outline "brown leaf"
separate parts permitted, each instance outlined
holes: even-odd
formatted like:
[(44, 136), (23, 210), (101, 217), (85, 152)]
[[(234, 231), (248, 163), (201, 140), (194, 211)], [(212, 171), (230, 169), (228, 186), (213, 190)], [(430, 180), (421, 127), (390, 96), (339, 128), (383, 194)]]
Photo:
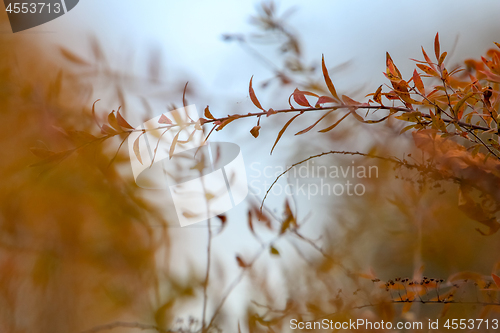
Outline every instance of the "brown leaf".
[(188, 83), (189, 82), (186, 82), (183, 92), (183, 98), (182, 96), (183, 104), (183, 105), (185, 109), (188, 105), (186, 98), (186, 94)]
[(262, 126), (255, 126), (251, 129), (250, 133), (256, 138), (259, 136), (259, 131), (261, 127)]
[(248, 267), (248, 264), (244, 262), (244, 261), (241, 257), (237, 255), (236, 258), (238, 265), (239, 266), (242, 268), (244, 268)]
[(334, 98), (338, 101), (340, 101), (335, 88), (330, 77), (324, 61), (324, 55), (322, 58), (322, 69), (325, 82), (330, 92)]
[(206, 118), (214, 120), (212, 119), (216, 119), (215, 118), (211, 113), (209, 110), (209, 107), (207, 106), (204, 111), (204, 114)]
[(251, 100), (255, 106), (264, 111), (265, 111), (264, 109), (261, 105), (259, 101), (256, 96), (252, 86), (253, 75), (250, 81), (249, 88), (249, 93)]
[(283, 127), (280, 131), (276, 140), (271, 150), (270, 154), (272, 154), (273, 151), (275, 147), (281, 138), (283, 134), (286, 130), (287, 128), (292, 122), (295, 119), (301, 114), (299, 113), (291, 118)]
[(292, 95), (296, 103), (302, 106), (307, 107), (311, 107), (310, 103), (309, 102), (306, 98), (305, 95), (317, 97), (319, 97), (318, 95), (307, 91), (302, 91), (296, 88), (293, 94)]
[(437, 61), (440, 57), (440, 47), (439, 38), (439, 34), (437, 33), (435, 37), (434, 46), (435, 53)]

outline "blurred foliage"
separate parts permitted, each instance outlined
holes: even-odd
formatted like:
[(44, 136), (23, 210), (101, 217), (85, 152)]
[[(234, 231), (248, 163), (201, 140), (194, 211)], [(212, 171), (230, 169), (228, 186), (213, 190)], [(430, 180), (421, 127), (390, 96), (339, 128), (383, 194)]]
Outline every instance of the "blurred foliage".
[[(436, 34), (433, 60), (424, 52), (411, 78), (404, 78), (388, 53), (385, 66), (388, 84), (367, 95), (368, 101), (357, 101), (336, 91), (324, 58), (317, 67), (304, 61), (301, 41), (272, 3), (264, 3), (252, 21), (260, 33), (252, 36), (226, 35), (226, 41), (236, 41), (273, 71), (273, 77), (255, 89), (251, 77), (248, 96), (258, 111), (215, 118), (207, 106), (200, 121), (180, 125), (163, 115), (158, 127), (170, 129), (192, 126), (192, 133), (208, 128), (210, 135), (229, 126), (236, 126), (241, 118), (258, 119), (249, 132), (259, 141), (263, 122), (291, 114), (279, 129), (271, 151), (278, 149), (295, 122), (301, 125), (295, 135), (312, 135), (317, 125), (323, 136), (317, 142), (324, 152), (297, 161), (279, 177), (310, 160), (323, 161), (324, 165), (349, 165), (355, 158), (358, 166), (378, 166), (377, 177), (359, 179), (366, 189), (365, 195), (329, 198), (326, 204), (313, 203), (314, 214), (326, 217), (325, 224), (298, 217), (296, 197), (285, 198), (281, 216), (261, 203), (248, 202), (247, 230), (259, 244), (254, 254), (234, 254), (234, 262), (223, 262), (222, 270), (238, 265), (239, 275), (225, 287), (210, 278), (216, 268), (211, 264), (211, 242), (231, 221), (219, 215), (222, 228), (216, 234), (209, 221), (206, 276), (202, 279), (193, 274), (178, 279), (166, 268), (170, 261), (170, 240), (163, 214), (119, 167), (128, 159), (117, 147), (134, 130), (117, 110), (109, 112), (104, 122), (84, 93), (89, 87), (74, 72), (38, 55), (37, 46), (0, 34), (0, 105), (3, 149), (1, 158), (0, 251), (1, 330), (11, 332), (94, 332), (115, 329), (155, 330), (161, 332), (214, 332), (223, 327), (228, 331), (277, 332), (290, 330), (292, 318), (300, 322), (366, 320), (392, 322), (410, 322), (440, 319), (442, 325), (448, 318), (497, 319), (499, 310), (500, 266), (498, 232), (500, 146), (498, 142), (499, 115), (500, 51), (492, 48), (481, 60), (465, 60), (465, 67), (449, 69)], [(226, 299), (247, 276), (250, 298), (238, 300), (248, 309), (246, 315), (238, 319), (238, 327), (224, 327), (227, 316), (238, 315), (225, 308)], [(275, 81), (284, 90), (294, 85), (287, 110), (263, 106), (257, 95)], [(283, 262), (281, 292), (256, 262), (266, 255)], [(276, 40), (282, 65), (271, 64), (249, 42)], [(199, 317), (185, 320), (177, 301), (191, 298), (203, 309)], [(361, 141), (366, 152), (330, 150), (345, 139)], [(76, 67), (89, 62), (62, 48), (62, 56)], [(95, 60), (103, 62), (102, 51), (94, 43)]]

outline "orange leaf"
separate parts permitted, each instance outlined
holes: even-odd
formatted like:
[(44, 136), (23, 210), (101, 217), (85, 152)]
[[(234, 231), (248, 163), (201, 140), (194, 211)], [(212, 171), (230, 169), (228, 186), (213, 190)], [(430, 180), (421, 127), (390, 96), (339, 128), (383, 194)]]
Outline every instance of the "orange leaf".
[(333, 97), (340, 101), (335, 88), (330, 77), (324, 61), (324, 55), (322, 58), (322, 69), (325, 82), (329, 90)]
[(432, 68), (428, 66), (420, 64), (417, 64), (417, 68), (418, 67), (423, 71), (428, 74), (432, 76), (438, 76), (437, 72)]
[(435, 67), (431, 60), (428, 56), (423, 47), (422, 48), (422, 52), (424, 56), (425, 59), (429, 65), (430, 66), (435, 70)]
[(440, 57), (440, 47), (439, 38), (439, 34), (437, 33), (435, 37), (434, 46), (435, 53), (437, 61)]
[(211, 119), (215, 119), (215, 118), (211, 113), (209, 110), (209, 107), (207, 106), (204, 111), (204, 114), (206, 118)]
[(271, 150), (270, 154), (272, 154), (273, 151), (275, 147), (279, 141), (283, 134), (286, 130), (287, 128), (292, 122), (295, 119), (300, 115), (302, 114), (300, 113), (294, 116), (289, 120), (288, 121), (280, 131), (276, 140)]
[(438, 65), (441, 65), (444, 61), (447, 55), (447, 52), (443, 52), (440, 56), (438, 61)]
[(259, 131), (261, 127), (262, 126), (255, 126), (251, 129), (250, 133), (256, 138), (259, 136)]
[(387, 74), (390, 74), (398, 78), (402, 78), (401, 74), (397, 68), (394, 64), (394, 63), (388, 52), (386, 52), (386, 60)]
[(413, 73), (413, 80), (416, 87), (421, 94), (425, 95), (425, 90), (424, 85), (422, 81), (420, 76), (416, 70), (416, 68)]
[(249, 88), (249, 93), (251, 100), (255, 106), (264, 111), (265, 111), (258, 100), (253, 89), (252, 84), (253, 76), (252, 76), (250, 81)]
[(373, 98), (375, 102), (376, 102), (382, 105), (381, 96), (382, 84), (376, 91)]

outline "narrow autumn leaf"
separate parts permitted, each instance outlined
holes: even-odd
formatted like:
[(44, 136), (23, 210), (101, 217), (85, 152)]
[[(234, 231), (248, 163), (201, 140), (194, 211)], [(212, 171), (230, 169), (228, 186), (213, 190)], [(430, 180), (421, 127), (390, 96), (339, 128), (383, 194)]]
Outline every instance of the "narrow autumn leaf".
[(413, 73), (413, 79), (415, 86), (417, 89), (421, 94), (425, 95), (425, 90), (423, 82), (420, 76), (416, 70), (416, 68)]
[(133, 146), (133, 150), (136, 157), (141, 164), (143, 164), (140, 152), (140, 138), (144, 133), (144, 132), (140, 134), (134, 142)]
[(427, 74), (433, 76), (438, 76), (437, 72), (432, 68), (428, 66), (420, 64), (417, 64), (417, 68), (418, 67)]
[(340, 101), (335, 88), (330, 77), (327, 69), (325, 63), (324, 58), (324, 54), (322, 57), (322, 69), (325, 82), (329, 90), (333, 97)]
[(291, 118), (283, 127), (280, 131), (274, 144), (271, 150), (270, 154), (272, 154), (273, 151), (275, 147), (279, 141), (289, 125), (293, 122), (292, 121), (296, 119), (302, 113), (299, 113)]
[(123, 128), (131, 129), (135, 129), (122, 117), (118, 109), (117, 114), (117, 121), (119, 125)]
[(396, 77), (401, 79), (401, 74), (395, 65), (389, 53), (387, 51), (386, 53), (386, 60), (387, 74), (391, 74)]
[(382, 85), (380, 85), (376, 91), (373, 98), (375, 102), (380, 103), (378, 104), (383, 105), (382, 102), (381, 97)]
[(186, 98), (185, 99), (188, 83), (190, 82), (186, 82), (183, 92), (183, 98), (182, 96), (183, 104), (183, 105), (185, 109), (188, 105)]
[(440, 56), (438, 62), (439, 67), (444, 61), (447, 55), (447, 52), (443, 52)]
[(436, 69), (433, 63), (425, 51), (423, 47), (422, 48), (422, 52), (424, 57), (426, 61), (432, 69), (436, 70)]
[(255, 106), (264, 111), (265, 111), (263, 107), (261, 105), (255, 94), (254, 90), (252, 86), (252, 84), (253, 76), (252, 76), (250, 81), (249, 88), (249, 93), (251, 100)]
[(319, 132), (323, 133), (327, 132), (331, 130), (341, 123), (346, 117), (350, 115), (350, 113), (346, 113), (344, 116), (335, 123), (332, 125), (319, 131)]
[(306, 133), (316, 126), (317, 124), (332, 112), (335, 110), (330, 110), (321, 117), (314, 123), (308, 127), (296, 133), (295, 135), (300, 135)]
[(461, 113), (460, 110), (463, 105), (464, 105), (467, 100), (475, 94), (473, 91), (472, 91), (468, 93), (458, 101), (454, 108), (454, 114), (458, 117), (459, 113), (460, 115), (459, 119), (460, 119), (462, 114), (463, 114), (463, 109)]
[(206, 118), (214, 120), (212, 119), (216, 119), (215, 118), (211, 113), (209, 110), (209, 107), (207, 106), (204, 111), (204, 114)]
[(435, 37), (434, 45), (434, 49), (437, 61), (440, 57), (440, 48), (439, 37), (439, 33), (437, 33)]

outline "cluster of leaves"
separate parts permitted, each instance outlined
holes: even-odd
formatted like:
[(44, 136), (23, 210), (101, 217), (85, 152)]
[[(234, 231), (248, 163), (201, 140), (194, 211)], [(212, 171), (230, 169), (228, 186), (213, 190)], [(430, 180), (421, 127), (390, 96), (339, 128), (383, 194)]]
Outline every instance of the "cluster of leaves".
[[(160, 137), (173, 128), (178, 129), (170, 148), (171, 158), (182, 131), (187, 131), (190, 137), (205, 126), (212, 126), (206, 139), (215, 131), (219, 131), (241, 118), (254, 117), (258, 122), (249, 132), (256, 138), (260, 135), (261, 119), (286, 113), (292, 114), (279, 131), (271, 149), (272, 153), (290, 125), (305, 113), (322, 113), (317, 119), (294, 134), (303, 135), (318, 127), (321, 133), (331, 132), (347, 119), (352, 119), (366, 125), (380, 123), (394, 119), (405, 123), (399, 134), (412, 130), (415, 144), (427, 157), (420, 162), (410, 165), (407, 161), (367, 153), (331, 151), (315, 156), (319, 157), (328, 154), (351, 154), (384, 159), (403, 167), (418, 170), (423, 176), (436, 180), (446, 180), (458, 184), (459, 201), (458, 206), (467, 216), (488, 228), (486, 232), (477, 229), (482, 235), (493, 235), (500, 227), (495, 215), (500, 209), (500, 199), (497, 189), (500, 184), (500, 145), (498, 141), (499, 127), (500, 51), (492, 48), (481, 61), (469, 60), (465, 62), (466, 68), (454, 68), (450, 70), (446, 67), (447, 52), (441, 52), (438, 34), (434, 46), (435, 61), (422, 49), (424, 60), (416, 60), (417, 67), (409, 78), (405, 79), (387, 52), (386, 59), (386, 70), (384, 74), (390, 83), (367, 95), (368, 101), (358, 101), (346, 95), (339, 95), (330, 76), (324, 58), (320, 66), (326, 88), (310, 85), (306, 90), (295, 89), (289, 98), (289, 109), (264, 108), (256, 95), (251, 77), (249, 87), (249, 98), (259, 111), (216, 118), (207, 106), (199, 122), (186, 122), (173, 116), (161, 115), (156, 130), (163, 131)], [(259, 252), (251, 258), (236, 254), (236, 262), (243, 273), (249, 271), (262, 253), (267, 252), (274, 256), (281, 256), (277, 242), (281, 237), (290, 236), (305, 242), (318, 251), (333, 266), (340, 267), (347, 277), (352, 278), (352, 273), (320, 247), (302, 234), (300, 224), (288, 200), (284, 203), (284, 217), (278, 217), (254, 205), (248, 210), (248, 228), (262, 246)], [(32, 148), (32, 152), (42, 159), (36, 166), (63, 160), (73, 152), (88, 146), (117, 136), (122, 139), (121, 147), (130, 134), (136, 131), (146, 133), (147, 129), (134, 129), (122, 116), (119, 111), (110, 111), (104, 124), (95, 116), (95, 102), (92, 113), (100, 131), (100, 136), (77, 130), (64, 130), (64, 135), (74, 144), (73, 148), (60, 152), (54, 152), (45, 147)], [(451, 289), (443, 294), (439, 292), (443, 279), (394, 279), (386, 282), (374, 281), (390, 292), (390, 301), (405, 303), (404, 311), (409, 311), (411, 303), (452, 303), (457, 288), (453, 283), (457, 279), (449, 278)], [(263, 16), (257, 21), (266, 30), (277, 31), (286, 37), (286, 47), (283, 51), (299, 62), (300, 50), (298, 39), (281, 24), (276, 23), (274, 8), (263, 6)], [(206, 323), (204, 311), (201, 322), (201, 331), (205, 332), (215, 328), (215, 321), (226, 299), (243, 276), (239, 275), (217, 306), (210, 320)], [(257, 232), (257, 223), (276, 236), (270, 241), (264, 242)], [(282, 70), (275, 70), (276, 75), (284, 85), (294, 81)], [(267, 327), (273, 326), (264, 316), (252, 315), (251, 320)], [(133, 145), (135, 156), (141, 161), (138, 137)], [(288, 307), (279, 318), (285, 318), (294, 307)], [(491, 285), (476, 282), (481, 289), (489, 289)], [(429, 289), (434, 290), (436, 296), (430, 297)], [(287, 70), (293, 69), (292, 63), (288, 61)], [(494, 283), (498, 286), (498, 277), (493, 275)], [(206, 291), (209, 267), (204, 285)], [(184, 89), (183, 105), (187, 106)], [(221, 221), (225, 224), (225, 216), (220, 216)]]

